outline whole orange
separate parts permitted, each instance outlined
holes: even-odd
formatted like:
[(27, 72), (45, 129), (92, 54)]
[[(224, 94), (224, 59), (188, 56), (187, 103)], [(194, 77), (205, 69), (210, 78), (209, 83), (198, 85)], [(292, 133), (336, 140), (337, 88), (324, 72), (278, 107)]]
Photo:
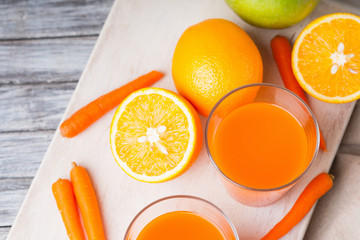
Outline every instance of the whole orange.
[(246, 84), (262, 82), (263, 70), (263, 66), (261, 56), (255, 44), (246, 32), (235, 24), (227, 20), (221, 19), (209, 19), (187, 28), (180, 38), (176, 46), (173, 57), (172, 66), (172, 74), (178, 92), (193, 104), (197, 111), (204, 116), (208, 116), (216, 102), (227, 93), (236, 88)]

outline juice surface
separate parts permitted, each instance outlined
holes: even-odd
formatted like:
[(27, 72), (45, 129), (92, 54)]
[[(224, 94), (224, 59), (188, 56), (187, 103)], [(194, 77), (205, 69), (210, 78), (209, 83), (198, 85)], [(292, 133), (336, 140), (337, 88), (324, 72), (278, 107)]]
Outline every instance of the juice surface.
[(284, 185), (290, 182), (300, 175), (307, 167), (311, 161), (308, 156), (308, 145), (305, 130), (294, 116), (283, 108), (272, 104), (259, 102), (246, 105), (234, 110), (222, 120), (216, 129), (210, 145), (211, 153), (214, 160), (222, 172), (228, 177), (234, 181), (244, 186), (260, 189), (265, 189), (279, 187)]
[(153, 220), (145, 226), (138, 236), (137, 240), (197, 240), (201, 239), (212, 240), (225, 240), (225, 239), (219, 230), (212, 223), (196, 214), (190, 212), (182, 211), (175, 211), (160, 216)]

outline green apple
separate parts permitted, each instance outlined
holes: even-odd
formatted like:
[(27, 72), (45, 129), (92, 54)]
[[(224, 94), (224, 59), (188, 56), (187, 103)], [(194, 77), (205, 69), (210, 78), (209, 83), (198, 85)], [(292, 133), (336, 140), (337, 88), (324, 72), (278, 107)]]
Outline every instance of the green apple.
[(225, 0), (225, 1), (237, 15), (238, 15), (245, 21), (250, 24), (258, 27), (267, 28), (284, 28), (289, 27), (301, 21), (313, 11), (317, 4), (318, 4), (319, 0)]

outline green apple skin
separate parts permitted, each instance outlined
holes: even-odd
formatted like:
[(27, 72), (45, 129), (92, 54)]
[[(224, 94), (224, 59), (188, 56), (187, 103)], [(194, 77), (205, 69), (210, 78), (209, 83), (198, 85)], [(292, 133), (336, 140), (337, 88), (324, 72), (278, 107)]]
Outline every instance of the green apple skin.
[(299, 22), (311, 13), (318, 4), (319, 0), (225, 0), (225, 1), (235, 13), (248, 23), (255, 26), (263, 28), (272, 28), (277, 29), (289, 27)]

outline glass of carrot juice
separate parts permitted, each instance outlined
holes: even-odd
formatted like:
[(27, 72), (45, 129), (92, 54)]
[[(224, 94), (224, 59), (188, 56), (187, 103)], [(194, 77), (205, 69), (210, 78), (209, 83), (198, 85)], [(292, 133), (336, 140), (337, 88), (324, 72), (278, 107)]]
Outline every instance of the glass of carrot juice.
[(317, 122), (310, 108), (296, 95), (287, 89), (271, 84), (261, 83), (242, 86), (232, 91), (223, 97), (214, 107), (210, 114), (206, 125), (205, 136), (207, 152), (213, 164), (217, 170), (228, 193), (234, 198), (245, 205), (258, 207), (269, 205), (283, 196), (307, 171), (317, 156), (319, 145), (319, 130)]
[(228, 218), (224, 214), (221, 210), (211, 203), (203, 199), (191, 196), (178, 195), (163, 198), (152, 203), (139, 212), (130, 224), (125, 235), (124, 240), (184, 240), (197, 240), (201, 239), (212, 240), (238, 240), (238, 236), (235, 228)]

